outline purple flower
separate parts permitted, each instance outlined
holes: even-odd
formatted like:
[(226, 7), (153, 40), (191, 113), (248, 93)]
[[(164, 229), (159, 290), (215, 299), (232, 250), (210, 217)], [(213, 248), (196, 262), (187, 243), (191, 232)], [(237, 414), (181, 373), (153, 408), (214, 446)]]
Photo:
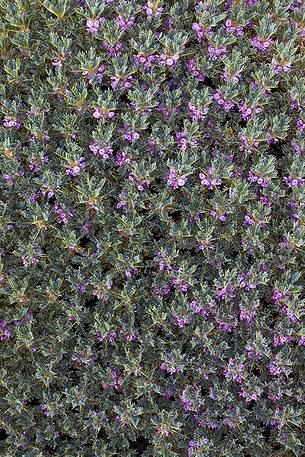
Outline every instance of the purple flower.
[(203, 251), (207, 250), (211, 249), (209, 250), (214, 250), (215, 248), (215, 246), (210, 242), (212, 241), (199, 241), (199, 250)]
[(166, 426), (162, 425), (161, 426), (157, 428), (157, 433), (161, 435), (162, 436), (167, 437), (171, 434), (170, 433), (166, 428)]
[(0, 323), (0, 340), (3, 341), (7, 341), (9, 340), (11, 336), (10, 331), (10, 327), (6, 320), (1, 320)]
[(145, 70), (149, 70), (152, 66), (152, 64), (156, 62), (158, 60), (158, 56), (153, 54), (146, 56), (140, 53), (138, 53), (135, 57), (134, 55), (134, 59), (137, 65), (144, 65)]
[(138, 132), (134, 132), (130, 130), (126, 130), (125, 135), (124, 133), (123, 138), (127, 140), (130, 144), (134, 142), (138, 139), (140, 138), (140, 136)]
[(203, 438), (203, 437), (198, 440), (193, 439), (187, 444), (189, 445), (188, 450), (188, 456), (186, 457), (194, 457), (198, 455), (198, 452), (196, 451), (203, 449), (206, 444), (208, 444), (209, 440), (208, 438)]
[(246, 150), (250, 152), (257, 148), (259, 144), (259, 142), (252, 138), (249, 138), (242, 134), (239, 134), (239, 138), (241, 142), (241, 144), (239, 148), (240, 151), (242, 151)]
[(255, 36), (251, 41), (252, 46), (257, 48), (258, 50), (262, 52), (266, 52), (269, 48), (274, 42), (271, 38), (264, 40), (264, 39), (258, 36)]
[(239, 316), (241, 321), (251, 322), (252, 320), (256, 315), (256, 309), (254, 308), (250, 311), (240, 310)]
[(279, 289), (274, 288), (276, 289), (273, 289), (273, 292), (272, 299), (275, 303), (279, 303), (284, 297), (283, 291), (282, 293)]
[(134, 16), (130, 16), (127, 21), (120, 15), (115, 18), (115, 21), (124, 32), (134, 25), (135, 21), (135, 17)]
[(130, 174), (128, 177), (129, 180), (135, 184), (138, 190), (142, 192), (147, 188), (149, 187), (149, 181), (140, 179), (140, 178), (133, 174)]
[(305, 348), (305, 335), (301, 336), (298, 342), (298, 346), (302, 347), (304, 346)]
[(132, 333), (125, 335), (126, 342), (127, 341), (131, 341), (129, 342), (135, 341), (137, 340), (139, 335), (138, 335), (137, 331), (136, 333)]
[(158, 6), (158, 4), (153, 2), (148, 1), (143, 7), (143, 9), (147, 17), (155, 16), (159, 16), (163, 11), (163, 7), (162, 6)]
[(189, 321), (188, 317), (184, 318), (179, 317), (175, 312), (172, 312), (172, 315), (175, 319), (176, 320), (179, 327), (182, 328), (189, 323)]
[(220, 286), (216, 293), (217, 298), (225, 299), (230, 298), (234, 298), (236, 294), (236, 291), (237, 287), (235, 286), (228, 286), (222, 287)]
[(199, 81), (204, 81), (205, 77), (205, 75), (201, 72), (199, 71), (197, 67), (197, 63), (195, 59), (191, 59), (193, 60), (188, 61), (187, 66), (188, 71)]
[(193, 310), (196, 314), (199, 314), (201, 312), (202, 308), (202, 306), (198, 300), (194, 300), (191, 302), (191, 306)]
[(273, 376), (278, 376), (282, 374), (283, 373), (283, 369), (282, 368), (279, 364), (279, 361), (278, 356), (275, 356), (267, 366), (269, 373)]
[(5, 128), (9, 128), (16, 127), (14, 128), (19, 129), (21, 125), (21, 124), (17, 119), (12, 117), (8, 117), (6, 116), (3, 120), (3, 125)]
[(305, 180), (301, 178), (293, 177), (289, 175), (290, 176), (283, 177), (283, 180), (287, 187), (290, 188), (298, 186), (300, 186), (304, 185), (305, 181)]
[(212, 190), (217, 186), (221, 185), (223, 182), (224, 181), (220, 178), (217, 178), (213, 179), (209, 178), (207, 174), (203, 173), (199, 173), (199, 177), (202, 185), (206, 187), (207, 189)]
[(243, 363), (237, 364), (233, 358), (230, 358), (227, 367), (225, 367), (223, 371), (224, 371), (225, 377), (229, 380), (235, 381), (240, 384), (244, 381), (243, 375), (242, 374), (246, 371), (246, 367)]
[(242, 118), (245, 120), (252, 117), (253, 115), (262, 111), (262, 108), (258, 107), (252, 107), (254, 108), (248, 107), (243, 103), (241, 104), (239, 104), (238, 107), (240, 111), (242, 114)]
[(186, 150), (187, 148), (187, 142), (185, 134), (183, 131), (179, 131), (181, 132), (176, 132), (176, 134), (175, 135), (179, 145), (182, 150)]
[(233, 330), (234, 326), (233, 324), (228, 323), (220, 321), (217, 322), (218, 329), (224, 332), (225, 333), (229, 333)]
[(244, 27), (240, 25), (234, 25), (231, 19), (227, 19), (225, 23), (226, 27), (226, 32), (231, 33), (233, 33), (237, 35), (242, 36), (244, 35)]
[(301, 156), (304, 151), (304, 150), (300, 144), (299, 144), (294, 140), (292, 140), (291, 143), (291, 145), (295, 151), (297, 156)]
[(223, 45), (217, 48), (211, 45), (209, 45), (208, 48), (208, 53), (210, 57), (214, 60), (216, 60), (221, 57), (223, 57), (226, 53), (227, 49), (227, 45)]
[(62, 55), (58, 55), (54, 57), (52, 61), (52, 65), (55, 67), (62, 67), (65, 60), (65, 56), (63, 53)]
[(182, 370), (181, 369), (180, 367), (175, 367), (171, 365), (171, 366), (164, 362), (163, 362), (160, 367), (160, 370), (167, 372), (165, 373), (174, 374), (178, 373)]
[(292, 69), (292, 64), (288, 62), (278, 62), (274, 59), (272, 59), (272, 63), (275, 73), (288, 72)]
[(102, 117), (105, 119), (111, 120), (112, 119), (115, 117), (115, 112), (109, 110), (104, 108), (95, 108), (94, 112), (93, 113), (93, 117), (97, 118), (95, 119), (99, 119)]
[(181, 291), (183, 292), (187, 292), (190, 286), (190, 285), (183, 280), (181, 279), (173, 278), (171, 282), (171, 284), (175, 286), (176, 285), (180, 286)]
[(39, 258), (34, 255), (26, 254), (28, 255), (23, 255), (21, 258), (25, 267), (27, 267), (31, 265), (35, 266), (36, 265), (39, 263)]
[(48, 199), (50, 199), (55, 196), (55, 191), (51, 189), (47, 190), (46, 194)]
[(257, 345), (255, 341), (250, 342), (245, 348), (246, 351), (248, 356), (250, 359), (261, 360), (262, 356), (259, 352)]
[(87, 28), (87, 32), (92, 34), (96, 34), (98, 31), (101, 24), (102, 23), (106, 20), (105, 19), (103, 16), (102, 18), (88, 19), (87, 18), (86, 24)]
[(95, 140), (89, 145), (89, 149), (93, 152), (94, 155), (103, 157), (104, 159), (108, 159), (112, 154), (113, 153), (113, 149), (110, 147), (104, 147), (96, 140)]
[(251, 217), (249, 214), (247, 214), (244, 219), (244, 221), (243, 225), (251, 225), (255, 224), (255, 222)]
[(231, 76), (226, 68), (225, 68), (223, 73), (221, 77), (224, 81), (228, 82), (231, 77), (233, 81), (233, 82), (238, 83), (242, 78), (243, 77), (239, 74), (241, 73), (236, 73)]
[(294, 338), (291, 336), (275, 335), (273, 341), (274, 347), (277, 347), (294, 342)]
[(92, 69), (84, 70), (82, 73), (83, 76), (87, 76), (89, 83), (91, 84), (94, 80), (95, 78), (98, 82), (102, 82), (103, 80), (105, 67), (104, 65), (100, 65), (100, 66), (94, 69)]
[(125, 163), (129, 164), (132, 163), (132, 159), (130, 157), (129, 158), (125, 152), (119, 152), (116, 156), (116, 164), (119, 166), (121, 166), (125, 164)]
[(157, 254), (157, 258), (160, 259), (159, 262), (159, 271), (171, 271), (172, 269), (170, 265), (170, 260), (168, 259), (166, 259), (166, 254), (161, 252), (158, 252)]
[(109, 342), (114, 342), (117, 338), (117, 333), (114, 331), (110, 332), (110, 333), (108, 337)]
[(248, 403), (252, 401), (257, 401), (258, 399), (258, 395), (254, 392), (249, 392), (245, 390), (241, 390), (239, 393), (239, 395), (240, 397), (245, 399), (246, 403)]
[(161, 54), (159, 57), (160, 62), (170, 67), (174, 67), (177, 63), (179, 59), (179, 55), (177, 54), (170, 56), (169, 56), (165, 54)]
[(171, 169), (169, 169), (167, 173), (167, 184), (171, 187), (175, 189), (176, 189), (185, 185), (188, 180), (188, 179), (185, 175), (177, 176), (177, 172), (175, 170)]
[(223, 107), (226, 112), (228, 112), (234, 107), (234, 103), (231, 101), (223, 97), (223, 96), (219, 90), (218, 90), (214, 93), (213, 97), (217, 104)]
[(114, 45), (112, 45), (109, 43), (105, 41), (103, 43), (103, 47), (105, 48), (108, 53), (109, 56), (112, 57), (117, 57), (120, 53), (124, 46), (123, 42), (118, 42)]
[(212, 28), (210, 27), (206, 27), (206, 28), (199, 23), (196, 23), (196, 22), (192, 24), (192, 29), (197, 35), (197, 39), (200, 44), (202, 42), (204, 37), (210, 35), (211, 33)]
[(116, 204), (116, 208), (119, 209), (122, 207), (127, 205), (127, 200), (126, 202), (125, 197), (127, 197), (127, 194), (125, 192), (121, 192), (119, 195), (120, 199), (118, 203)]
[(305, 124), (302, 119), (298, 118), (300, 119), (297, 119), (296, 124), (296, 128), (302, 131), (305, 129)]
[(111, 86), (114, 91), (120, 87), (124, 89), (128, 89), (131, 88), (133, 82), (133, 78), (130, 74), (130, 76), (122, 77), (120, 78), (116, 76), (110, 78), (111, 82)]
[(214, 218), (217, 218), (222, 222), (224, 223), (227, 219), (228, 215), (227, 212), (220, 212), (219, 210), (213, 209), (210, 211), (210, 215)]
[(30, 141), (33, 142), (41, 142), (42, 144), (46, 144), (50, 142), (50, 137), (43, 135), (41, 135), (34, 133), (29, 138)]
[(56, 204), (54, 206), (54, 211), (56, 216), (57, 222), (64, 224), (67, 224), (68, 222), (68, 215), (63, 209), (60, 205)]
[(255, 182), (261, 186), (261, 187), (265, 188), (269, 185), (270, 181), (268, 178), (266, 178), (260, 177), (256, 175), (251, 171), (249, 171), (248, 176), (248, 181), (252, 183), (256, 183)]
[(209, 110), (209, 107), (207, 106), (203, 107), (203, 109), (197, 107), (190, 102), (188, 104), (188, 108), (191, 114), (193, 120), (199, 120), (201, 121), (205, 119), (207, 114)]
[(70, 161), (69, 165), (66, 170), (66, 174), (71, 176), (74, 177), (78, 175), (82, 169), (84, 169), (86, 166), (85, 158), (83, 157), (82, 157), (76, 161)]

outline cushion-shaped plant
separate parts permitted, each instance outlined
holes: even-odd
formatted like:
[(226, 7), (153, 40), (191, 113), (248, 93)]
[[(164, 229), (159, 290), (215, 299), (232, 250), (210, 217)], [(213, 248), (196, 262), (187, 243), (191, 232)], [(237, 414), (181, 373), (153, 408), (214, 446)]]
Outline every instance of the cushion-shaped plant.
[(1, 98), (0, 155), (0, 421), (0, 452), (2, 456), (53, 457), (219, 457), (304, 456), (304, 395), (305, 297), (304, 293), (305, 87), (305, 3), (301, 0), (70, 0), (0, 0), (1, 48), (0, 94)]

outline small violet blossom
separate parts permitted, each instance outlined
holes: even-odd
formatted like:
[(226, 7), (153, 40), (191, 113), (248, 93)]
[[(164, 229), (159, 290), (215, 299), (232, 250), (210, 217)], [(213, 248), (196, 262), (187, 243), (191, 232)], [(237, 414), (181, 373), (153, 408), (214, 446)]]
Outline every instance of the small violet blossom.
[(171, 187), (175, 189), (176, 189), (185, 185), (188, 180), (187, 176), (185, 175), (177, 176), (177, 172), (173, 169), (169, 169), (167, 173), (167, 184)]
[(111, 82), (111, 88), (114, 90), (116, 90), (120, 88), (123, 89), (130, 89), (132, 85), (133, 81), (133, 77), (130, 75), (131, 76), (121, 77), (120, 78), (116, 76), (110, 78)]
[(188, 109), (190, 112), (193, 120), (197, 121), (201, 121), (205, 119), (207, 114), (209, 110), (209, 106), (206, 106), (202, 108), (197, 107), (190, 102), (188, 104)]
[(275, 73), (288, 72), (292, 69), (292, 64), (288, 62), (278, 62), (274, 59), (273, 58), (271, 63), (272, 63)]
[(258, 36), (255, 36), (251, 41), (252, 46), (257, 48), (260, 52), (266, 52), (274, 42), (272, 39), (268, 38), (269, 39), (264, 39)]
[(222, 222), (224, 223), (227, 219), (228, 215), (227, 212), (221, 212), (214, 209), (213, 208), (210, 212), (210, 214), (213, 218), (217, 218)]
[(174, 67), (177, 63), (179, 59), (179, 55), (177, 54), (170, 56), (169, 56), (165, 54), (161, 54), (159, 57), (159, 59), (161, 63), (170, 67)]
[(113, 151), (114, 150), (110, 147), (105, 147), (100, 144), (99, 141), (95, 140), (89, 145), (89, 148), (93, 153), (96, 156), (100, 156), (105, 159), (107, 159), (112, 155)]
[(283, 177), (283, 180), (287, 187), (290, 188), (304, 185), (305, 181), (305, 180), (301, 178), (293, 177), (289, 175), (290, 176)]
[(203, 40), (203, 38), (211, 33), (211, 27), (204, 28), (201, 24), (195, 22), (195, 23), (192, 24), (192, 29), (197, 35), (197, 39), (200, 44)]
[(227, 19), (225, 23), (226, 28), (226, 32), (231, 33), (233, 33), (237, 35), (242, 36), (244, 35), (244, 27), (240, 25), (233, 24), (232, 20), (231, 19)]
[(256, 175), (251, 171), (249, 171), (248, 176), (248, 181), (252, 183), (256, 183), (260, 185), (261, 187), (265, 188), (269, 185), (270, 181), (270, 179), (266, 178), (260, 177)]
[(243, 103), (241, 104), (239, 104), (238, 107), (242, 115), (242, 117), (245, 121), (246, 120), (256, 114), (261, 112), (262, 110), (262, 108), (258, 107), (248, 107)]
[(236, 364), (235, 360), (232, 358), (230, 358), (227, 367), (224, 368), (224, 372), (225, 376), (228, 380), (232, 380), (235, 381), (240, 384), (244, 381), (243, 374), (246, 370), (246, 366), (243, 364)]
[(208, 53), (210, 57), (214, 60), (216, 60), (225, 55), (227, 50), (227, 46), (225, 45), (221, 46), (217, 48), (211, 45), (208, 48)]
[(92, 34), (96, 34), (99, 30), (100, 25), (105, 21), (105, 18), (103, 16), (102, 18), (88, 19), (87, 18), (86, 24), (87, 28), (87, 32)]
[(6, 320), (1, 320), (0, 323), (0, 340), (3, 341), (9, 341), (9, 340), (11, 337), (10, 329), (10, 325), (8, 324)]
[(85, 158), (83, 157), (82, 156), (79, 160), (70, 162), (68, 167), (66, 170), (66, 174), (71, 176), (74, 177), (78, 175), (82, 169), (84, 169), (86, 166)]
[(107, 52), (110, 57), (117, 57), (120, 53), (124, 46), (125, 45), (121, 42), (120, 41), (115, 44), (116, 45), (111, 45), (111, 44), (105, 41), (103, 43), (103, 47), (105, 48)]
[(138, 53), (134, 58), (136, 64), (139, 65), (143, 65), (145, 70), (150, 70), (150, 69), (155, 62), (157, 62), (159, 57), (158, 56), (153, 54), (149, 55), (146, 56), (140, 53)]
[(203, 82), (205, 78), (205, 76), (202, 72), (198, 70), (197, 63), (195, 59), (191, 59), (191, 60), (187, 62), (187, 68), (188, 70), (198, 81)]
[(223, 107), (225, 111), (226, 112), (228, 112), (234, 107), (234, 103), (231, 101), (223, 97), (223, 96), (219, 90), (218, 90), (214, 93), (213, 97), (217, 104)]
[(98, 82), (102, 82), (103, 80), (105, 67), (106, 66), (102, 65), (97, 68), (93, 70), (84, 70), (82, 73), (82, 75), (87, 77), (90, 84), (92, 83), (95, 78)]
[(104, 119), (112, 120), (115, 116), (115, 112), (112, 111), (105, 108), (95, 108), (94, 112), (93, 113), (93, 117), (97, 119), (103, 118)]
[(57, 222), (60, 223), (64, 224), (64, 225), (68, 223), (68, 219), (69, 219), (68, 215), (63, 209), (60, 205), (56, 204), (54, 206), (54, 210), (56, 217)]
[(139, 133), (134, 131), (130, 130), (130, 127), (126, 124), (124, 124), (125, 134), (124, 132), (123, 138), (129, 142), (131, 144), (133, 143), (140, 138), (140, 137)]
[(134, 16), (130, 16), (127, 20), (125, 19), (120, 15), (115, 18), (115, 22), (118, 24), (121, 29), (121, 30), (125, 31), (132, 27), (133, 26), (135, 22), (135, 18)]
[(149, 17), (156, 16), (154, 17), (160, 16), (163, 11), (163, 6), (161, 6), (156, 3), (156, 4), (149, 1), (144, 5), (143, 9), (147, 17)]
[(16, 127), (14, 128), (19, 129), (21, 125), (20, 120), (19, 122), (16, 118), (10, 117), (5, 117), (3, 120), (3, 124), (4, 128), (9, 128)]
[(211, 170), (209, 170), (208, 174), (203, 173), (199, 173), (199, 177), (202, 185), (206, 187), (207, 189), (212, 190), (217, 186), (221, 185), (223, 182), (224, 181), (220, 178), (216, 178), (212, 179), (209, 177), (209, 172), (210, 174)]

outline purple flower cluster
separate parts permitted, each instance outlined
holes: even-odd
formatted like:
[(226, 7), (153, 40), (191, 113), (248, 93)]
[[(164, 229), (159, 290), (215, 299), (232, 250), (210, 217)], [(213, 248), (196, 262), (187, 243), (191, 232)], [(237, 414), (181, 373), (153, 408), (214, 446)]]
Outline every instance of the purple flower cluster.
[(113, 149), (110, 147), (103, 147), (100, 143), (99, 141), (95, 140), (89, 145), (90, 152), (91, 150), (95, 156), (100, 156), (105, 159), (108, 159), (113, 153)]

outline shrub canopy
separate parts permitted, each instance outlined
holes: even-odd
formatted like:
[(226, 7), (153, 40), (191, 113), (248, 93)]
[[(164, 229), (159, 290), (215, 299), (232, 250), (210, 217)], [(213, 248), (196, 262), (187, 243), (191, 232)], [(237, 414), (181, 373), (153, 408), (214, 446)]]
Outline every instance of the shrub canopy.
[(305, 11), (303, 0), (163, 0), (85, 0), (0, 0), (1, 47), (0, 206), (0, 246), (1, 456), (34, 457), (195, 457), (304, 456), (304, 309), (304, 191), (305, 69), (304, 65)]

